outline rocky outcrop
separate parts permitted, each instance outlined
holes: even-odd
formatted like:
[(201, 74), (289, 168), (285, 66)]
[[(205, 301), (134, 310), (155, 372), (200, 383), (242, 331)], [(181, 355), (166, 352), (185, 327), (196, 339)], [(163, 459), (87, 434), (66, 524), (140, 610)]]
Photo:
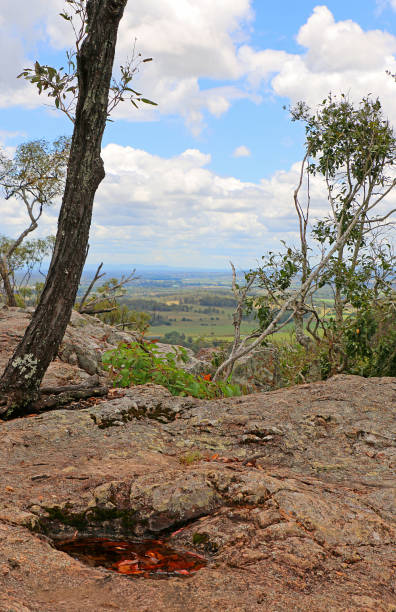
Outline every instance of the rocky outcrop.
[[(165, 389), (154, 385), (114, 391), (108, 399), (78, 402), (73, 408), (0, 423), (0, 463), (2, 471), (0, 490), (0, 610), (55, 612), (113, 610), (148, 612), (154, 609), (165, 612), (198, 611), (354, 611), (391, 612), (396, 610), (395, 582), (396, 508), (396, 443), (395, 420), (396, 378), (370, 379), (340, 375), (328, 381), (236, 398), (212, 401), (172, 397)], [(208, 565), (189, 578), (134, 579), (85, 565), (53, 547), (53, 540), (78, 535), (102, 535), (127, 538), (168, 536), (175, 546), (205, 555)]]
[[(120, 343), (128, 343), (137, 339), (136, 333), (120, 330), (105, 324), (99, 318), (88, 315), (82, 315), (74, 310), (56, 359), (51, 363), (43, 380), (43, 385), (48, 387), (68, 385), (72, 382), (76, 384), (82, 382), (91, 376), (97, 374), (105, 381), (106, 375), (102, 367), (102, 354), (106, 351), (116, 348)], [(33, 309), (24, 309), (16, 307), (4, 307), (0, 308), (0, 370), (3, 370), (14, 349), (22, 338), (25, 330), (30, 321)], [(179, 365), (192, 372), (200, 372), (203, 366), (201, 362), (195, 358), (191, 350), (187, 350), (188, 361), (185, 365), (181, 360)], [(169, 352), (173, 348), (169, 345), (157, 342), (156, 346), (161, 353)]]

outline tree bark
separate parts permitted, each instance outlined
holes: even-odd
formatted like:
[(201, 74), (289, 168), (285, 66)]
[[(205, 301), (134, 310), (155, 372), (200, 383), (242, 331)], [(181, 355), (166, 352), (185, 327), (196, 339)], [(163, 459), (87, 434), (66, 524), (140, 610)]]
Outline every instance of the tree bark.
[(6, 296), (6, 300), (7, 306), (17, 306), (17, 304), (12, 286), (11, 286), (9, 274), (6, 262), (0, 259), (0, 276), (3, 282), (4, 289)]
[(0, 403), (7, 404), (0, 412), (12, 416), (25, 413), (33, 401), (37, 399), (42, 379), (50, 363), (56, 355), (71, 315), (86, 255), (95, 193), (105, 174), (100, 154), (102, 137), (106, 122), (108, 98), (118, 28), (127, 0), (87, 0), (87, 35), (77, 56), (77, 68), (79, 93), (65, 189), (58, 224), (57, 236), (53, 255), (44, 289), (37, 308), (21, 342), (9, 362), (0, 381)]

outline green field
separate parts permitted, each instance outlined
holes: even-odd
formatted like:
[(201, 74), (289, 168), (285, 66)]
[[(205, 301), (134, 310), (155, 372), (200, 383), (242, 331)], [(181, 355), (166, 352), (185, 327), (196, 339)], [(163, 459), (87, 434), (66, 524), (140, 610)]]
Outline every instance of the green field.
[[(150, 277), (140, 276), (125, 287), (125, 294), (119, 301), (131, 310), (150, 314), (150, 326), (146, 333), (146, 337), (177, 344), (193, 345), (198, 343), (209, 345), (232, 341), (234, 333), (233, 316), (236, 304), (231, 288), (231, 276), (226, 274), (190, 275), (188, 273), (166, 274)], [(274, 336), (271, 340), (283, 341), (292, 339), (293, 327), (290, 323)], [(328, 290), (324, 289), (320, 291), (320, 301), (327, 312), (331, 312), (333, 301)], [(241, 331), (243, 335), (252, 331), (257, 324), (252, 316), (243, 322)], [(87, 278), (83, 285), (88, 283)]]
[[(145, 289), (144, 291), (137, 289), (128, 292), (128, 296), (122, 300), (129, 308), (148, 312), (151, 316), (151, 325), (147, 333), (148, 337), (164, 338), (165, 334), (175, 331), (195, 340), (199, 338), (211, 340), (215, 339), (230, 340), (233, 334), (232, 316), (234, 309), (231, 292), (218, 287), (196, 286), (192, 289), (191, 280), (186, 287), (163, 291)], [(243, 326), (243, 333), (253, 330), (253, 322), (245, 322)], [(229, 301), (231, 305), (223, 303)]]
[[(218, 288), (199, 287), (182, 289), (178, 287), (175, 291), (141, 290), (135, 289), (129, 292), (122, 301), (132, 310), (139, 310), (149, 313), (151, 317), (150, 327), (146, 333), (146, 337), (167, 341), (166, 336), (173, 332), (185, 335), (187, 345), (200, 340), (207, 343), (232, 341), (234, 333), (233, 316), (235, 305), (224, 305), (225, 300), (232, 300), (232, 293)], [(278, 340), (290, 340), (292, 333), (292, 325), (289, 324), (275, 335)], [(243, 335), (251, 332), (256, 326), (256, 322), (252, 319), (242, 322), (241, 331)], [(200, 303), (203, 302), (214, 302), (210, 306)]]

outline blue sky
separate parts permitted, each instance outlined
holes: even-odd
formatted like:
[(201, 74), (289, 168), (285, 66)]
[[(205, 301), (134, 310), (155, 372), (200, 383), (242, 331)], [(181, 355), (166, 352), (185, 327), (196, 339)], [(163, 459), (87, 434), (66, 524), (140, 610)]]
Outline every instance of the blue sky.
[[(137, 111), (126, 104), (118, 108), (104, 135), (103, 154), (108, 175), (97, 193), (91, 236), (90, 263), (103, 260), (113, 264), (167, 264), (176, 266), (225, 267), (229, 259), (242, 266), (250, 265), (268, 248), (275, 249), (281, 239), (293, 240), (296, 229), (292, 203), (292, 193), (303, 153), (304, 135), (302, 125), (292, 124), (284, 108), (303, 98), (313, 107), (331, 91), (345, 91), (354, 101), (369, 93), (380, 97), (387, 115), (396, 122), (395, 86), (384, 70), (396, 71), (396, 0), (331, 0), (322, 5), (310, 0), (274, 2), (241, 0), (178, 0), (147, 0), (128, 4), (120, 30), (117, 59), (120, 63), (130, 51), (134, 37), (143, 55), (153, 57), (154, 62), (144, 65), (136, 80), (136, 87), (158, 103), (158, 109), (145, 108)], [(62, 66), (65, 49), (73, 43), (67, 25), (57, 15), (63, 7), (63, 0), (20, 0), (12, 5), (6, 0), (0, 0), (0, 143), (12, 156), (13, 148), (22, 141), (40, 138), (52, 139), (71, 132), (72, 125), (66, 117), (45, 107), (48, 100), (38, 97), (30, 85), (15, 79), (15, 75), (38, 58), (43, 63)], [(25, 212), (18, 203), (0, 199), (1, 233), (15, 236), (25, 225)], [(45, 235), (56, 232), (57, 204), (45, 211), (38, 233)], [(326, 202), (320, 184), (315, 187), (314, 212), (319, 216), (325, 214)]]

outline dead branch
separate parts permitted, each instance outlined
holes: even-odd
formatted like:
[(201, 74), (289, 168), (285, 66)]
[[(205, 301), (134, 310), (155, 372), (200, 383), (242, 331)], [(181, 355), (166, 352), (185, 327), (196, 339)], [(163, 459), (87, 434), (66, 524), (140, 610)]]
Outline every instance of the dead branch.
[(135, 274), (136, 270), (135, 269), (126, 277), (122, 276), (120, 281), (101, 293), (93, 296), (84, 308), (83, 306), (92, 291), (95, 284), (99, 279), (103, 277), (106, 273), (99, 274), (103, 264), (103, 261), (98, 268), (93, 279), (90, 284), (80, 303), (78, 311), (81, 314), (98, 314), (112, 311), (116, 309), (116, 305), (108, 308), (95, 309), (95, 306), (100, 303), (107, 300), (114, 300), (123, 295), (122, 293), (117, 294), (117, 290), (121, 289), (122, 287), (133, 279), (136, 279)]
[(108, 387), (103, 386), (93, 387), (88, 389), (82, 387), (79, 389), (75, 385), (76, 389), (72, 390), (50, 395), (46, 398), (41, 398), (32, 403), (31, 408), (32, 412), (42, 412), (48, 410), (67, 408), (67, 405), (76, 400), (92, 397), (97, 397), (106, 396), (109, 390)]
[(93, 279), (89, 285), (87, 290), (84, 295), (79, 305), (79, 312), (82, 313), (82, 309), (85, 302), (92, 290), (96, 282), (106, 274), (107, 273), (104, 273), (100, 274), (100, 271), (103, 265), (103, 262), (101, 262), (96, 271)]
[[(80, 384), (55, 387), (41, 387), (39, 391), (39, 398), (30, 404), (29, 409), (33, 414), (44, 412), (48, 410), (65, 409), (69, 409), (68, 405), (77, 400), (92, 397), (102, 397), (107, 395), (109, 391), (108, 387), (100, 384), (99, 375), (93, 375)], [(7, 420), (7, 407), (0, 409), (0, 415)], [(0, 398), (0, 406), (6, 406), (7, 403), (6, 398)]]
[[(243, 315), (243, 310), (246, 303), (246, 297), (256, 278), (254, 273), (243, 287), (238, 287), (236, 280), (236, 271), (233, 262), (230, 262), (232, 270), (232, 290), (237, 301), (237, 307), (233, 314), (234, 340), (231, 351), (231, 355), (235, 354), (240, 344), (240, 337), (241, 339), (240, 331)], [(231, 374), (233, 365), (232, 363), (227, 375)]]
[(52, 386), (42, 387), (40, 389), (40, 394), (50, 395), (51, 394), (59, 394), (65, 392), (71, 392), (76, 390), (91, 389), (99, 385), (99, 378), (97, 374), (91, 376), (80, 384), (51, 387)]
[[(369, 190), (364, 200), (356, 209), (353, 216), (345, 230), (340, 233), (334, 243), (315, 268), (310, 273), (299, 289), (293, 292), (284, 302), (282, 307), (268, 326), (255, 339), (252, 343), (247, 344), (249, 338), (246, 338), (240, 342), (238, 348), (230, 353), (228, 357), (217, 369), (212, 380), (217, 380), (223, 372), (228, 372), (233, 366), (236, 361), (250, 353), (268, 336), (280, 329), (279, 322), (287, 310), (294, 309), (294, 305), (300, 301), (302, 297), (306, 295), (312, 285), (318, 278), (321, 272), (326, 266), (335, 252), (345, 245), (351, 233), (361, 219), (362, 213), (371, 209), (382, 200), (385, 195), (391, 191), (392, 187), (396, 186), (396, 178), (386, 190), (376, 201), (372, 206), (368, 204), (373, 193)], [(352, 201), (358, 190), (356, 186), (351, 195)]]
[(99, 314), (111, 312), (117, 309), (117, 305), (112, 307), (100, 309), (96, 309), (92, 308), (92, 309), (87, 308), (80, 311), (79, 310), (80, 314), (98, 315)]

